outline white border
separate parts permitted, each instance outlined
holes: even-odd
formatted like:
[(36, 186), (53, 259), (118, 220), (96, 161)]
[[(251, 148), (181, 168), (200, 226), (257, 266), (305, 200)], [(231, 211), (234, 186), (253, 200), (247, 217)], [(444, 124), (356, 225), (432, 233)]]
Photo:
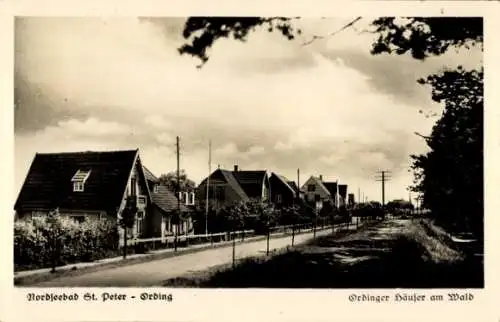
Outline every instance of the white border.
[[(1, 188), (1, 221), (0, 243), (2, 258), (0, 320), (5, 321), (240, 321), (278, 320), (295, 321), (329, 321), (338, 319), (353, 321), (435, 321), (498, 321), (500, 317), (498, 305), (500, 273), (499, 260), (499, 217), (497, 213), (500, 205), (496, 188), (500, 180), (498, 153), (500, 136), (497, 123), (500, 117), (499, 90), (500, 79), (498, 34), (500, 27), (498, 15), (500, 6), (498, 2), (466, 1), (367, 1), (345, 2), (326, 0), (307, 1), (251, 0), (248, 5), (236, 0), (217, 1), (197, 0), (155, 1), (151, 0), (93, 1), (18, 0), (9, 2), (0, 2), (0, 38), (2, 46), (0, 65), (0, 80), (2, 163), (0, 168)], [(15, 197), (11, 188), (13, 180), (13, 35), (13, 15), (30, 16), (85, 16), (90, 15), (113, 16), (175, 16), (212, 15), (347, 16), (481, 16), (485, 17), (485, 181), (485, 221), (486, 225), (485, 264), (486, 289), (472, 292), (476, 298), (472, 303), (437, 303), (395, 304), (349, 303), (347, 296), (352, 293), (364, 293), (360, 290), (217, 290), (173, 289), (174, 301), (168, 305), (158, 302), (145, 302), (132, 305), (128, 302), (120, 303), (43, 303), (33, 304), (25, 301), (25, 294), (30, 290), (14, 289), (12, 283), (12, 221), (12, 205)], [(368, 290), (369, 294), (393, 294), (399, 290)], [(445, 294), (446, 290), (414, 290), (419, 293), (432, 293)], [(144, 289), (113, 289), (118, 292), (139, 293)], [(105, 289), (93, 289), (97, 294)], [(83, 293), (84, 289), (74, 290)]]

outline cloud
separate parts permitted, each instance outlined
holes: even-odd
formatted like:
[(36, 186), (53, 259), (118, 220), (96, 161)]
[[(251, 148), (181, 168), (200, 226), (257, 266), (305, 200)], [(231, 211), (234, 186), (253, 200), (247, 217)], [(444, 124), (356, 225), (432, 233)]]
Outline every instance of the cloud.
[(145, 117), (144, 121), (147, 126), (150, 126), (156, 129), (170, 129), (173, 125), (168, 121), (166, 117), (161, 115), (149, 115)]
[[(58, 128), (53, 130), (63, 132), (69, 135), (78, 136), (107, 137), (117, 135), (124, 135), (129, 134), (133, 132), (132, 128), (127, 125), (116, 123), (118, 122), (102, 121), (96, 118), (92, 117), (83, 121), (72, 119), (65, 121), (60, 121), (58, 124)], [(52, 129), (48, 129), (49, 131)]]
[(214, 151), (214, 155), (221, 158), (225, 158), (229, 156), (233, 156), (238, 154), (239, 152), (238, 148), (237, 148), (236, 144), (235, 144), (231, 142), (219, 147)]
[(246, 155), (250, 157), (251, 156), (257, 156), (261, 155), (265, 153), (265, 148), (261, 146), (253, 146), (249, 148), (249, 149), (246, 153)]

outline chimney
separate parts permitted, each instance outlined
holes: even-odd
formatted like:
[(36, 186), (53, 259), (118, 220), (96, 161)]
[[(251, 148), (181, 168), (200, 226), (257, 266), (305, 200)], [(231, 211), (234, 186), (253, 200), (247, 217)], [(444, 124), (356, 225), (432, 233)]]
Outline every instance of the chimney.
[(319, 179), (322, 183), (323, 180), (323, 177), (320, 173), (319, 178)]
[(238, 170), (238, 165), (234, 165), (234, 172), (237, 172)]

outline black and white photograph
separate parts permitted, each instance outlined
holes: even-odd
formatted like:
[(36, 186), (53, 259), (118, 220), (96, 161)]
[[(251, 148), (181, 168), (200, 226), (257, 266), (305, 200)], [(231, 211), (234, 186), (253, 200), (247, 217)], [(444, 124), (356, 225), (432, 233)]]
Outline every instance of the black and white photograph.
[(66, 17), (19, 16), (14, 19), (14, 202), (11, 206), (14, 220), (14, 284), (16, 288), (117, 287), (317, 289), (485, 289), (484, 269), (483, 84), (483, 17), (467, 16), (353, 16), (301, 17), (253, 16), (119, 17), (108, 16)]

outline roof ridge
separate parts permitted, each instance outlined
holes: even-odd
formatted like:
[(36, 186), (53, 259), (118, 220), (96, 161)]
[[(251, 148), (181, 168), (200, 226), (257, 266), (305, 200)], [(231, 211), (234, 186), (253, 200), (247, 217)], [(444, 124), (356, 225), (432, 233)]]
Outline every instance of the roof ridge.
[(63, 152), (36, 152), (35, 155), (53, 155), (72, 154), (78, 154), (97, 153), (103, 154), (106, 153), (127, 152), (138, 152), (139, 148), (135, 149), (117, 150), (110, 150), (94, 151), (90, 150), (82, 151), (75, 151), (71, 152), (67, 151)]

